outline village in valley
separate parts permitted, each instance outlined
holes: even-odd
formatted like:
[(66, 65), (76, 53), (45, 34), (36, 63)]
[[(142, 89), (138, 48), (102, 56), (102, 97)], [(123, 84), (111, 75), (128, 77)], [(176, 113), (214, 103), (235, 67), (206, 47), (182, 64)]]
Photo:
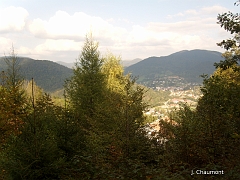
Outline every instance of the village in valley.
[[(169, 114), (173, 111), (178, 109), (184, 104), (188, 105), (191, 109), (195, 109), (199, 98), (203, 96), (200, 90), (201, 85), (197, 83), (186, 83), (184, 79), (185, 78), (177, 77), (179, 76), (175, 76), (173, 77), (165, 77), (165, 82), (164, 80), (152, 81), (152, 85), (151, 89), (153, 89), (156, 91), (166, 91), (170, 92), (168, 96), (167, 100), (157, 103), (160, 105), (149, 107), (147, 111), (145, 112), (144, 113), (146, 117), (150, 117), (151, 115), (153, 121), (147, 123), (149, 126), (149, 132), (152, 132), (159, 131), (160, 127), (159, 126), (159, 122), (161, 119), (167, 121), (169, 121)], [(169, 87), (168, 84), (172, 84)]]

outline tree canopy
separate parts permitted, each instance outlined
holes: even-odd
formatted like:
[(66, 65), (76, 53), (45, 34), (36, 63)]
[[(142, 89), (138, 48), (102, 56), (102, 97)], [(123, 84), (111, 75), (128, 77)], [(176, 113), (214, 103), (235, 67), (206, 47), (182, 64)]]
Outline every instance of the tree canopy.
[[(238, 13), (226, 12), (228, 13), (219, 14), (217, 18), (218, 20), (218, 24), (225, 29), (225, 30), (230, 32), (233, 36), (233, 37), (223, 41), (219, 43), (216, 44), (221, 47), (222, 47), (227, 50), (226, 51), (223, 55), (223, 56), (225, 59), (226, 60), (219, 62), (221, 63), (215, 63), (215, 66), (218, 67), (225, 69), (235, 64), (239, 64), (238, 63), (240, 60), (240, 14)], [(237, 3), (238, 2), (234, 3), (237, 4)]]

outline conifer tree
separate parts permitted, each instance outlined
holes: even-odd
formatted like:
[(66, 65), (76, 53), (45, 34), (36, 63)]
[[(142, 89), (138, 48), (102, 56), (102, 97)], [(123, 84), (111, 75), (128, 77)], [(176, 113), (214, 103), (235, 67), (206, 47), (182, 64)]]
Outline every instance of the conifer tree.
[(26, 115), (27, 107), (27, 103), (26, 99), (25, 92), (23, 89), (23, 79), (20, 74), (20, 68), (19, 61), (14, 51), (14, 49), (12, 49), (10, 56), (5, 57), (5, 61), (7, 65), (7, 69), (1, 73), (0, 97), (0, 123), (2, 135), (1, 141), (2, 140), (4, 141), (6, 137), (4, 137), (6, 134), (19, 133), (19, 128), (22, 123), (23, 123), (22, 118)]
[(91, 34), (86, 37), (86, 41), (84, 45), (81, 53), (75, 64), (74, 71), (73, 69), (74, 74), (70, 80), (68, 80), (65, 86), (66, 91), (71, 103), (73, 108), (74, 108), (76, 113), (82, 114), (87, 121), (91, 121), (96, 113), (97, 107), (101, 103), (103, 95), (103, 90), (105, 86), (104, 83), (104, 76), (102, 72), (101, 73), (101, 68), (103, 61), (98, 50), (98, 43), (94, 41)]
[(103, 111), (104, 107), (104, 95), (106, 87), (105, 79), (105, 75), (101, 71), (103, 60), (100, 56), (100, 52), (98, 50), (98, 43), (94, 41), (92, 35), (90, 34), (86, 36), (86, 40), (79, 57), (76, 62), (73, 71), (74, 75), (68, 80), (67, 80), (65, 85), (66, 95), (69, 100), (71, 108), (72, 108), (76, 118), (75, 119), (79, 128), (79, 132), (84, 131), (87, 143), (86, 142), (85, 156), (87, 157), (92, 156), (91, 161), (93, 166), (98, 166), (99, 159), (103, 157), (104, 151), (104, 145), (103, 147), (105, 133), (104, 133), (102, 128), (104, 123), (104, 115)]

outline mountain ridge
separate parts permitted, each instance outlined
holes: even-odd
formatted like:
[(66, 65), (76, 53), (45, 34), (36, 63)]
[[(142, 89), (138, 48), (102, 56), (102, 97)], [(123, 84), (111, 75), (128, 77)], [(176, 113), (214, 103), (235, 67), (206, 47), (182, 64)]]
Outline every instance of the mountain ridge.
[(179, 76), (185, 78), (189, 82), (200, 82), (203, 80), (199, 76), (203, 74), (212, 74), (216, 68), (212, 65), (216, 62), (218, 62), (223, 59), (220, 52), (215, 51), (203, 50), (195, 49), (197, 50), (187, 50), (181, 51), (171, 54), (167, 56), (163, 56), (157, 57), (155, 56), (147, 58), (135, 64), (125, 68), (125, 73), (130, 73), (134, 76), (138, 76), (139, 78), (137, 82), (146, 82), (150, 80), (153, 80), (160, 77), (167, 76)]
[[(44, 90), (48, 92), (52, 92), (62, 88), (66, 79), (73, 75), (72, 69), (70, 69), (64, 66), (52, 61), (48, 60), (35, 60), (31, 58), (23, 57), (17, 57), (19, 61), (20, 69), (20, 73), (26, 80), (30, 80), (33, 78), (37, 85), (44, 89)], [(4, 60), (5, 57), (0, 57), (0, 71), (6, 70), (7, 66)]]
[[(152, 87), (144, 82), (151, 82), (159, 78), (169, 76), (177, 76), (185, 78), (186, 82), (202, 82), (202, 78), (199, 77), (199, 75), (204, 74), (212, 74), (216, 68), (212, 65), (216, 62), (219, 62), (222, 58), (221, 53), (216, 51), (202, 50), (197, 49), (195, 50), (185, 50), (173, 53), (167, 56), (159, 56), (161, 57), (153, 56), (142, 60), (138, 58), (139, 62), (128, 67), (124, 67), (125, 74), (130, 73), (134, 76), (140, 77), (136, 82)], [(73, 74), (73, 70), (63, 65), (59, 64), (59, 62), (55, 62), (48, 60), (35, 60), (31, 58), (25, 57), (18, 57), (19, 61), (20, 59), (21, 72), (23, 76), (26, 80), (31, 80), (33, 77), (36, 84), (48, 92), (52, 92), (63, 88), (64, 83), (66, 79), (70, 78)], [(6, 69), (6, 64), (3, 59), (6, 57), (0, 57), (0, 71)]]

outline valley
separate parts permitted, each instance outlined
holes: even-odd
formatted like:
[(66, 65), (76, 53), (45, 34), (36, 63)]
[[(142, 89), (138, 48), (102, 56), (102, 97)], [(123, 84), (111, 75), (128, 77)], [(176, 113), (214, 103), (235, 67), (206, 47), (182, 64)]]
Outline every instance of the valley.
[(0, 140), (0, 180), (113, 180), (121, 179), (134, 180), (231, 179), (240, 179), (240, 16), (239, 12), (240, 0), (229, 2), (221, 0), (215, 1), (166, 1), (162, 0), (148, 1), (55, 1), (21, 1), (1, 1), (0, 16), (1, 20), (0, 27)]
[[(172, 87), (166, 88), (170, 90), (166, 90), (158, 89), (154, 91), (160, 93), (160, 92), (164, 92), (164, 97), (158, 101), (149, 100), (147, 101), (153, 104), (149, 104), (149, 107), (144, 113), (147, 118), (145, 123), (151, 123), (155, 124), (153, 129), (155, 130), (159, 130), (159, 128), (158, 123), (160, 119), (168, 120), (171, 112), (177, 110), (185, 104), (187, 105), (193, 110), (196, 108), (198, 101), (202, 96), (202, 94), (200, 90), (200, 86), (192, 86), (187, 90), (182, 90), (176, 89)], [(152, 92), (151, 98), (155, 99), (154, 98), (154, 96)], [(159, 97), (161, 96), (160, 94)]]
[[(135, 59), (131, 61), (127, 61), (122, 63), (125, 67), (125, 74), (130, 73), (133, 77), (137, 77), (137, 83), (146, 88), (144, 100), (148, 105), (150, 109), (147, 113), (156, 116), (161, 115), (166, 116), (173, 109), (179, 107), (179, 103), (188, 103), (191, 107), (195, 108), (199, 97), (201, 96), (200, 90), (199, 90), (202, 83), (202, 78), (200, 78), (201, 72), (212, 74), (214, 70), (213, 63), (218, 62), (221, 58), (221, 54), (218, 52), (203, 50), (193, 50), (189, 51), (183, 51), (177, 52), (168, 56), (160, 57), (150, 57), (143, 60), (139, 59)], [(63, 87), (65, 80), (70, 78), (73, 74), (72, 69), (74, 63), (54, 62), (47, 60), (36, 60), (26, 57), (18, 57), (21, 74), (25, 80), (30, 81), (32, 77), (37, 85), (45, 91), (51, 94), (55, 102), (60, 105), (64, 105), (63, 94)], [(4, 57), (0, 57), (0, 70), (3, 71), (6, 67)]]
[[(160, 57), (150, 57), (143, 60), (139, 59), (135, 59), (131, 61), (127, 61), (122, 63), (125, 67), (125, 74), (130, 73), (133, 77), (137, 77), (137, 83), (145, 88), (146, 92), (143, 100), (147, 104), (149, 108), (145, 113), (145, 115), (154, 117), (153, 119), (149, 118), (146, 122), (150, 122), (156, 119), (167, 118), (172, 110), (180, 108), (180, 104), (189, 104), (193, 109), (196, 108), (198, 99), (202, 96), (200, 89), (203, 79), (200, 78), (201, 72), (212, 74), (214, 70), (213, 63), (218, 62), (221, 58), (221, 54), (218, 52), (203, 50), (193, 50), (189, 51), (182, 51), (174, 53), (168, 56)], [(73, 74), (72, 69), (73, 63), (56, 62), (58, 63), (47, 60), (36, 60), (25, 57), (18, 57), (21, 68), (20, 70), (22, 75), (25, 80), (30, 81), (32, 77), (37, 85), (46, 92), (50, 93), (55, 103), (61, 106), (64, 105), (63, 95), (64, 89), (63, 87), (65, 80), (70, 78)], [(3, 71), (6, 67), (4, 60), (4, 56), (0, 60), (0, 70)]]
[(195, 87), (196, 86), (200, 86), (201, 84), (202, 83), (192, 82), (187, 82), (183, 77), (175, 76), (166, 76), (165, 74), (165, 76), (153, 79), (150, 79), (147, 81), (140, 82), (140, 84), (145, 85), (143, 86), (149, 87), (155, 90), (162, 90), (167, 91), (165, 90), (172, 91), (181, 91), (191, 89)]

